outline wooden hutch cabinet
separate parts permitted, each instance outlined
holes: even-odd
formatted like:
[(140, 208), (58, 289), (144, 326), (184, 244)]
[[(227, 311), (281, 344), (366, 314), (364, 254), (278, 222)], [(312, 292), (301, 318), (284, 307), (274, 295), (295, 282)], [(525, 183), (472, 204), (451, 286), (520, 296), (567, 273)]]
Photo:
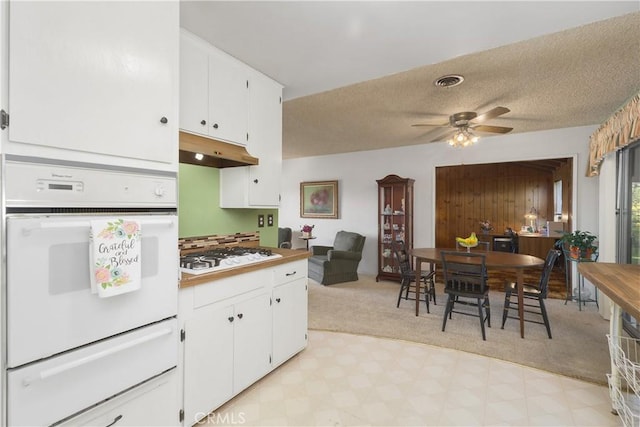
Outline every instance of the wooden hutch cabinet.
[(381, 279), (385, 280), (400, 281), (400, 273), (397, 260), (394, 255), (392, 242), (403, 240), (407, 249), (411, 249), (413, 245), (413, 188), (414, 180), (409, 178), (402, 178), (396, 175), (389, 175), (377, 181), (378, 185), (378, 270), (376, 281)]

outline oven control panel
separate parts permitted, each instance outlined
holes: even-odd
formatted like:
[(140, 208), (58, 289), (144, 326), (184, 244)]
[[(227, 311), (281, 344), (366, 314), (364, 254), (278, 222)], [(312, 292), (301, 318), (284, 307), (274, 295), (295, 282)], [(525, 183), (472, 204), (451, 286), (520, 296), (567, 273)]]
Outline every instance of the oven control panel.
[(177, 181), (175, 175), (165, 173), (153, 174), (146, 171), (103, 169), (80, 166), (58, 165), (45, 163), (13, 161), (7, 160), (5, 165), (6, 193), (6, 202), (8, 207), (144, 207), (175, 208), (177, 204)]
[(36, 190), (39, 191), (69, 191), (73, 192), (78, 191), (83, 191), (84, 187), (83, 182), (77, 182), (54, 180), (36, 180)]

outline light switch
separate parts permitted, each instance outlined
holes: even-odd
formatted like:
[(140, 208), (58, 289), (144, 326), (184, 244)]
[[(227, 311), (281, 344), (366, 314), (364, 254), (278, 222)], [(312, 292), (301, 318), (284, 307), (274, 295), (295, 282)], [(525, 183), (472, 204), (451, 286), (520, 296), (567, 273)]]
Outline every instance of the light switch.
[(274, 223), (273, 220), (273, 214), (268, 214), (267, 217), (267, 226), (272, 227)]
[(264, 216), (265, 215), (262, 214), (258, 215), (258, 227), (264, 227)]

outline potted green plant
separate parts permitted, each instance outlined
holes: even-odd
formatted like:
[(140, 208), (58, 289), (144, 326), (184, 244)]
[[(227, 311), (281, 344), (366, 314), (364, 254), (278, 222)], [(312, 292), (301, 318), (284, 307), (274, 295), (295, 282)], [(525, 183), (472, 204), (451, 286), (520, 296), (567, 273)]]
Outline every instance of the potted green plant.
[(570, 256), (575, 259), (590, 259), (598, 247), (593, 243), (597, 240), (597, 236), (589, 232), (577, 230), (571, 233), (564, 233), (562, 237), (558, 240), (558, 245), (566, 244), (569, 249)]

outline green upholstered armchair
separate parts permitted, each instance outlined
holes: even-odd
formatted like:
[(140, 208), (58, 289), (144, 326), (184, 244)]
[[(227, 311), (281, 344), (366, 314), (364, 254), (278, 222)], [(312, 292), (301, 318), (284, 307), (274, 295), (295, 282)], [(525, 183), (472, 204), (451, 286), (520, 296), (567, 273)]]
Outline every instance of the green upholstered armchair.
[(309, 267), (308, 273), (310, 278), (324, 285), (328, 285), (338, 283), (358, 280), (357, 268), (362, 256), (362, 252), (366, 237), (353, 232), (341, 231), (336, 234), (333, 246), (311, 246), (312, 254), (308, 261)]
[(284, 227), (282, 228), (278, 228), (278, 247), (280, 248), (284, 248), (291, 249), (292, 247), (292, 229), (289, 227)]

